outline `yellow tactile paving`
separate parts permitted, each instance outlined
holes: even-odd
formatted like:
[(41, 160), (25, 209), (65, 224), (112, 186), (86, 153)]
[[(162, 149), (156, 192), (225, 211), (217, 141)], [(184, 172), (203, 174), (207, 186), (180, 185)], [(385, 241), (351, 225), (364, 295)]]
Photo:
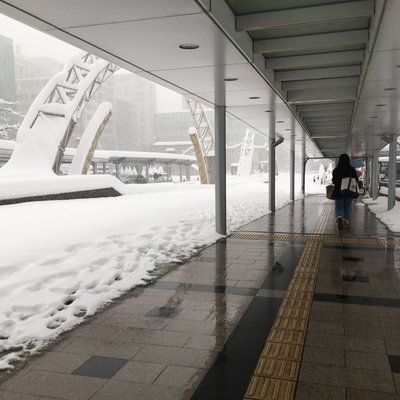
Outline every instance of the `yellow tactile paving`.
[(253, 376), (250, 382), (245, 398), (245, 400), (266, 400), (264, 399), (273, 400), (289, 400), (293, 399), (295, 388), (296, 382), (288, 380), (268, 378)]
[(261, 357), (268, 357), (276, 359), (280, 359), (292, 361), (301, 361), (302, 347), (303, 346), (286, 344), (281, 343), (267, 342), (267, 345), (262, 352)]
[(261, 357), (258, 362), (254, 375), (258, 376), (289, 380), (296, 381), (300, 364), (299, 362), (288, 360), (276, 359), (264, 357)]
[[(269, 240), (306, 241), (304, 249), (284, 297), (263, 351), (257, 365), (245, 396), (244, 400), (293, 400), (298, 376), (312, 302), (324, 240), (322, 235), (308, 235), (304, 237), (297, 235), (267, 234)], [(330, 209), (325, 207), (318, 222), (315, 227), (314, 232), (319, 234), (324, 231), (329, 215)], [(247, 239), (251, 238), (251, 233), (245, 233)], [(257, 234), (259, 241), (262, 235)], [(235, 238), (240, 238), (240, 234)]]
[(314, 234), (307, 234), (303, 235), (297, 234), (281, 234), (267, 233), (269, 234), (252, 232), (236, 232), (232, 234), (231, 238), (235, 239), (256, 240), (284, 241), (308, 243), (315, 242), (320, 243), (320, 242), (328, 244), (345, 244), (389, 248), (393, 248), (395, 245), (400, 246), (400, 240), (362, 237), (339, 236), (331, 235), (323, 235), (322, 232), (318, 235)]

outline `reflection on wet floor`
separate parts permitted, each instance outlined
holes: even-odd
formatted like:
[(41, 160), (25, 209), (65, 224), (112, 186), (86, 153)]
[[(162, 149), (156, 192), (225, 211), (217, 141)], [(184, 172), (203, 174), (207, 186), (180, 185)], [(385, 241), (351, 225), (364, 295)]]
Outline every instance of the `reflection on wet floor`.
[[(292, 385), (291, 397), (297, 400), (352, 399), (400, 399), (400, 325), (399, 238), (376, 219), (364, 206), (354, 204), (352, 225), (349, 232), (339, 233), (335, 224), (333, 203), (315, 195), (295, 202), (240, 228), (240, 234), (220, 241), (183, 264), (166, 267), (167, 272), (151, 285), (135, 289), (77, 328), (67, 333), (41, 355), (32, 359), (9, 377), (3, 374), (0, 379), (0, 399), (81, 399), (85, 400), (124, 399), (243, 399), (254, 376), (259, 378), (252, 398), (269, 399), (267, 391), (256, 391), (269, 380)], [(302, 350), (296, 353), (297, 374), (279, 375), (275, 368), (260, 368), (260, 354), (269, 366), (271, 349), (286, 349), (272, 339), (270, 347), (267, 340), (271, 335), (271, 328), (280, 333), (282, 338), (303, 332), (303, 343), (283, 345)], [(316, 276), (310, 302), (287, 297), (289, 292), (306, 300), (305, 288), (313, 284), (309, 276)], [(275, 365), (282, 365), (288, 352), (275, 350)], [(262, 237), (258, 233), (283, 233)], [(309, 265), (316, 264), (317, 274)]]

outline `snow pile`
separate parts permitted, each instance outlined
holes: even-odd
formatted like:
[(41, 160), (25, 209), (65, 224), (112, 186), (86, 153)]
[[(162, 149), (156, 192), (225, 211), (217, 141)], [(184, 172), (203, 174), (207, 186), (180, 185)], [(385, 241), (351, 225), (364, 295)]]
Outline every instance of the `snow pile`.
[(395, 232), (400, 232), (400, 202), (398, 201), (395, 202), (395, 207), (388, 211), (387, 208), (388, 201), (387, 197), (380, 196), (375, 201), (371, 198), (364, 198), (362, 201), (367, 204), (370, 210), (374, 213), (377, 218), (387, 225), (389, 229)]
[(53, 176), (25, 177), (2, 177), (0, 180), (0, 200), (55, 194), (66, 193), (98, 189), (111, 187), (120, 193), (126, 193), (127, 189), (118, 179), (110, 175), (94, 175), (88, 176), (84, 175), (68, 176), (61, 176), (51, 175)]
[[(214, 230), (214, 186), (188, 182), (179, 184), (126, 185), (127, 190), (135, 194), (111, 198), (27, 203), (0, 207), (2, 253), (0, 263), (0, 356), (0, 369), (10, 369), (15, 362), (39, 350), (58, 335), (82, 322), (85, 318), (126, 291), (147, 281), (157, 264), (174, 261), (192, 255), (200, 247), (211, 244), (220, 237)], [(268, 185), (261, 179), (248, 181), (230, 178), (228, 182), (227, 196), (228, 202), (227, 221), (229, 232), (267, 213)], [(288, 202), (289, 176), (278, 175), (276, 206), (281, 206)]]

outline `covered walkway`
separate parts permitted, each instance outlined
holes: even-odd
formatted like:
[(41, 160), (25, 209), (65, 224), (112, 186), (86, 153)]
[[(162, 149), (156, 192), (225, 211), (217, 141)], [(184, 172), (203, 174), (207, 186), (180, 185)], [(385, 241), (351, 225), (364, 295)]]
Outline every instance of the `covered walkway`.
[(62, 336), (60, 340), (10, 374), (0, 376), (0, 400), (45, 400), (208, 399), (274, 399), (339, 400), (400, 399), (400, 235), (390, 231), (382, 224), (359, 202), (353, 206), (353, 219), (350, 231), (338, 233), (334, 224), (334, 205), (322, 197), (312, 196), (298, 201), (243, 227), (227, 238), (207, 248), (183, 264), (167, 265), (159, 269), (158, 279), (148, 286), (133, 290), (84, 324)]

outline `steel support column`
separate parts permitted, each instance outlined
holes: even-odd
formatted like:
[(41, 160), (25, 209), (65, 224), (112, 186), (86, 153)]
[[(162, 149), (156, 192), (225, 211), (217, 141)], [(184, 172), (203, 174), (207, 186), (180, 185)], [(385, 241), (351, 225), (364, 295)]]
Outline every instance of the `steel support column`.
[(180, 182), (182, 182), (182, 165), (183, 164), (179, 163), (179, 170)]
[(370, 186), (371, 196), (374, 200), (376, 200), (378, 196), (379, 176), (379, 151), (375, 150), (373, 154), (373, 156), (371, 160), (371, 182)]
[(302, 178), (301, 191), (304, 197), (305, 193), (305, 180), (306, 168), (306, 164), (308, 160), (306, 157), (305, 134), (303, 134), (302, 151), (302, 172), (301, 170)]
[(368, 157), (365, 157), (365, 167), (364, 184), (364, 194), (366, 194), (368, 190), (369, 193), (369, 186), (370, 172), (370, 168), (369, 164), (370, 160)]
[(397, 147), (397, 135), (393, 134), (390, 139), (389, 148), (389, 154), (388, 177), (388, 210), (392, 209), (395, 205), (396, 195), (396, 169)]
[(218, 234), (226, 235), (226, 160), (226, 106), (215, 106), (215, 204), (216, 226), (216, 230)]
[(269, 128), (269, 208), (271, 212), (275, 211), (275, 161), (276, 163), (275, 156), (275, 146), (274, 146), (276, 130), (276, 122), (275, 109), (270, 113)]
[(290, 201), (294, 201), (295, 195), (295, 120), (296, 119), (292, 118), (291, 124), (291, 128), (290, 149)]
[(186, 181), (190, 181), (191, 179), (191, 165), (189, 164), (187, 165), (186, 166)]

